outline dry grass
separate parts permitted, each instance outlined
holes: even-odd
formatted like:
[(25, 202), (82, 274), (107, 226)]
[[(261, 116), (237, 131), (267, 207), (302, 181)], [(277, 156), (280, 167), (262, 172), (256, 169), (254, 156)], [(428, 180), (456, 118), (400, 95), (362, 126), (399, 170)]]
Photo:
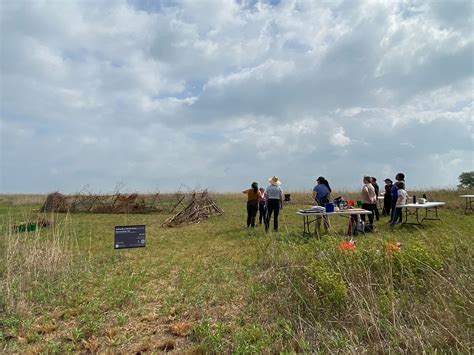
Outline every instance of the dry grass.
[(27, 303), (28, 291), (36, 284), (48, 279), (54, 279), (65, 276), (73, 263), (73, 259), (77, 252), (77, 243), (70, 225), (68, 216), (62, 219), (60, 223), (55, 223), (53, 214), (52, 224), (42, 233), (41, 227), (34, 232), (20, 232), (13, 227), (12, 215), (8, 219), (8, 223), (3, 230), (5, 262), (4, 266), (3, 277), (0, 283), (3, 289), (4, 305), (7, 311), (23, 312), (28, 310)]

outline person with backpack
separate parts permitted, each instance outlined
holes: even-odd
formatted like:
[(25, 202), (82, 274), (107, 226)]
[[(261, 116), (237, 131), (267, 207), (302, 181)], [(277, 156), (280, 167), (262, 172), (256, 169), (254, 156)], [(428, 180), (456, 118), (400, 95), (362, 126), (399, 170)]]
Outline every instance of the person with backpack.
[[(374, 215), (374, 211), (376, 204), (377, 200), (377, 196), (374, 188), (372, 184), (371, 185), (372, 179), (370, 176), (363, 176), (363, 182), (364, 184), (361, 191), (362, 206), (361, 207), (366, 210), (372, 213), (368, 215), (369, 225), (373, 226)], [(361, 215), (361, 219), (365, 222), (365, 215)], [(373, 228), (372, 226), (367, 228)]]

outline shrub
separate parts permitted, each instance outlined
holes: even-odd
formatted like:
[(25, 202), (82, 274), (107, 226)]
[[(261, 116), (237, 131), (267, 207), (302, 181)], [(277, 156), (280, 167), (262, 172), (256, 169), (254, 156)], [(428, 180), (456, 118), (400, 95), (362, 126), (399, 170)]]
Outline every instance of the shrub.
[(314, 285), (318, 293), (318, 297), (322, 304), (331, 308), (339, 308), (344, 304), (347, 293), (347, 287), (342, 276), (339, 272), (335, 271), (327, 265), (318, 261), (314, 261), (307, 269), (308, 276), (314, 281)]
[(393, 263), (393, 274), (398, 283), (408, 285), (424, 288), (427, 284), (426, 282), (429, 276), (433, 274), (433, 271), (437, 271), (441, 269), (442, 263), (441, 259), (433, 249), (429, 249), (419, 242), (414, 242), (407, 246), (400, 252), (393, 253), (393, 257), (389, 257)]

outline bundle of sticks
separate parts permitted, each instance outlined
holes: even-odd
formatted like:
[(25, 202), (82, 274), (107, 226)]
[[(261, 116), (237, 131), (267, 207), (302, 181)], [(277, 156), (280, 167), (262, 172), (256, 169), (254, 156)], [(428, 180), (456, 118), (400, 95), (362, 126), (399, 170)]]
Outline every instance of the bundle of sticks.
[(198, 193), (194, 192), (191, 197), (190, 201), (185, 208), (176, 214), (166, 219), (162, 225), (164, 227), (174, 227), (179, 226), (183, 224), (199, 223), (201, 220), (206, 219), (211, 215), (215, 214), (220, 215), (225, 211), (217, 205), (209, 196), (207, 190), (202, 191), (204, 192)]

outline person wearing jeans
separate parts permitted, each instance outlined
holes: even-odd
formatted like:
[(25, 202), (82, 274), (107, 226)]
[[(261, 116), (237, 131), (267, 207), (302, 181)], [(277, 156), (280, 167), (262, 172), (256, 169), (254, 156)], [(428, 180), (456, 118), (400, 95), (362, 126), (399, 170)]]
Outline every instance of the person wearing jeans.
[[(392, 201), (392, 205), (391, 206), (392, 210), (391, 215), (391, 220), (392, 220), (396, 211), (396, 206), (398, 198), (398, 189), (395, 185), (397, 184), (393, 184), (391, 189)], [(405, 187), (405, 175), (402, 173), (398, 173), (395, 178), (398, 182), (403, 182), (403, 183)], [(400, 214), (399, 216), (398, 223), (402, 223), (402, 215)]]
[(274, 215), (274, 231), (278, 231), (278, 218), (280, 210), (283, 206), (283, 192), (280, 186), (281, 184), (280, 180), (276, 176), (272, 176), (274, 177), (268, 179), (271, 184), (267, 188), (265, 192), (266, 198), (267, 212), (265, 226), (265, 231), (268, 231), (272, 214)]
[(395, 186), (397, 190), (397, 198), (395, 210), (393, 213), (393, 216), (389, 226), (393, 227), (397, 222), (397, 221), (402, 219), (402, 207), (399, 207), (406, 204), (408, 199), (409, 198), (407, 193), (405, 190), (405, 186), (404, 182), (400, 181), (396, 181)]

